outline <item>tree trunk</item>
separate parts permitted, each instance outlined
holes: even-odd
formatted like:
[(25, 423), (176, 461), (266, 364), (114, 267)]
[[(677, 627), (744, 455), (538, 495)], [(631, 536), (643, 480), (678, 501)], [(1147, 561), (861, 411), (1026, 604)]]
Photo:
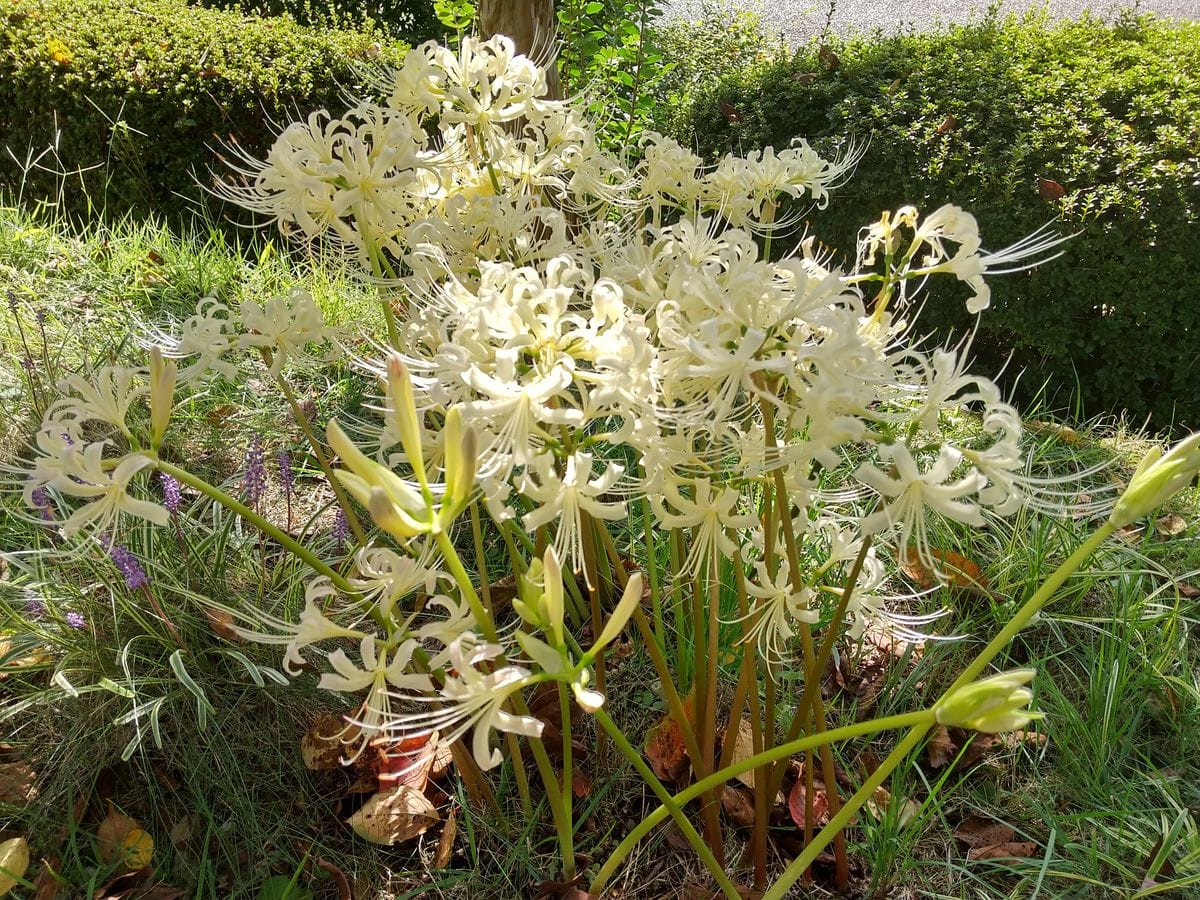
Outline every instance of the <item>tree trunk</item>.
[(555, 54), (556, 19), (553, 0), (481, 0), (478, 7), (478, 15), (481, 32), (485, 39), (498, 34), (504, 34), (512, 38), (518, 52), (528, 56), (545, 67), (550, 99), (560, 99), (561, 89), (556, 66), (553, 58)]

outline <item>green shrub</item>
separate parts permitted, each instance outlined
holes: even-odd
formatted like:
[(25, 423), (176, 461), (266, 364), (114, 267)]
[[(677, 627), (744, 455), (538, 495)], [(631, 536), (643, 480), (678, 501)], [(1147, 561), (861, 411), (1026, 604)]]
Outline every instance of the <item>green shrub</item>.
[(438, 20), (432, 0), (187, 0), (195, 5), (236, 10), (244, 14), (264, 17), (289, 16), (301, 24), (310, 27), (343, 29), (347, 28), (378, 27), (394, 37), (414, 44), (430, 39), (440, 39), (445, 30)]
[[(1042, 18), (995, 20), (930, 35), (907, 35), (835, 44), (820, 54), (815, 46), (726, 80), (696, 101), (680, 137), (710, 155), (806, 137), (825, 148), (847, 132), (870, 142), (855, 173), (829, 211), (812, 210), (811, 221), (839, 247), (882, 208), (912, 203), (928, 211), (951, 200), (977, 215), (987, 248), (1000, 249), (1051, 220), (1060, 232), (1080, 232), (1060, 259), (1031, 272), (994, 279), (992, 308), (981, 317), (974, 352), (995, 367), (1012, 354), (1008, 378), (1027, 368), (1018, 390), (1026, 398), (1045, 383), (1061, 399), (1077, 390), (1085, 413), (1124, 410), (1137, 419), (1151, 413), (1158, 427), (1200, 424), (1200, 115), (1200, 25), (1128, 16), (1111, 26), (1093, 18), (1052, 26)], [(933, 302), (924, 321), (962, 334), (972, 325), (959, 296), (950, 293)]]
[[(404, 47), (370, 31), (311, 31), (287, 17), (260, 19), (227, 11), (186, 6), (181, 0), (10, 0), (0, 21), (0, 142), (8, 151), (0, 162), (0, 184), (27, 201), (56, 198), (69, 213), (158, 213), (172, 218), (195, 208), (212, 173), (226, 170), (217, 153), (231, 141), (252, 154), (263, 154), (282, 123), (316, 108), (344, 109), (343, 93), (358, 81), (360, 62), (369, 58), (396, 59)], [(40, 162), (27, 172), (27, 161), (41, 154)]]

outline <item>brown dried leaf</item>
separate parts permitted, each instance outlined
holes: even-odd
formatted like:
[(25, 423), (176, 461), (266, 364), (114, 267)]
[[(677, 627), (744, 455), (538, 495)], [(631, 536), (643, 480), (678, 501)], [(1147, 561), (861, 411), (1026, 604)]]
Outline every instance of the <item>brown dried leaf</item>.
[(350, 725), (339, 716), (332, 714), (323, 714), (316, 719), (306, 735), (300, 740), (300, 748), (303, 760), (308, 769), (316, 771), (341, 768), (343, 752), (346, 746), (343, 742), (343, 738), (353, 738), (357, 730), (356, 726)]
[(1172, 513), (1157, 519), (1155, 523), (1155, 529), (1160, 536), (1169, 537), (1177, 535), (1181, 533), (1187, 529), (1187, 522), (1182, 516)]
[(591, 795), (593, 788), (593, 784), (590, 776), (583, 772), (576, 770), (572, 773), (571, 785), (573, 793), (575, 797), (582, 799)]
[(449, 812), (444, 823), (433, 862), (433, 867), (439, 869), (447, 868), (451, 860), (457, 828), (456, 819), (456, 808), (452, 807)]
[(228, 612), (221, 609), (205, 606), (204, 613), (214, 634), (228, 641), (241, 643), (245, 641), (234, 627), (234, 617)]
[(743, 121), (740, 112), (733, 106), (726, 102), (721, 102), (719, 106), (722, 113), (730, 124), (739, 124)]
[(110, 802), (108, 814), (97, 828), (97, 846), (103, 861), (110, 864), (115, 863), (128, 872), (135, 872), (147, 868), (152, 861), (154, 844), (153, 840), (137, 821), (121, 813)]
[(1056, 181), (1039, 176), (1037, 185), (1039, 194), (1043, 199), (1050, 200), (1058, 200), (1065, 196), (1066, 190), (1061, 184)]
[(927, 758), (930, 766), (934, 768), (942, 768), (951, 760), (957, 749), (946, 726), (938, 724), (931, 733), (927, 745)]
[(32, 900), (56, 900), (60, 887), (59, 881), (55, 876), (55, 868), (59, 862), (58, 857), (53, 857), (53, 861), (49, 859), (43, 859), (40, 871), (34, 882), (35, 892)]
[(818, 51), (818, 62), (828, 71), (834, 71), (840, 67), (840, 60), (836, 53), (827, 45), (822, 45)]
[(968, 859), (974, 861), (1007, 858), (1027, 858), (1036, 855), (1037, 845), (1033, 842), (1010, 842), (984, 847), (974, 848), (968, 851)]
[(390, 791), (376, 793), (356, 812), (346, 821), (359, 836), (370, 842), (383, 845), (394, 845), (414, 838), (424, 833), (440, 818), (438, 811), (423, 793), (406, 785), (400, 784)]
[[(742, 718), (739, 723), (738, 731), (736, 736), (731, 763), (735, 764), (754, 756), (753, 733), (753, 724), (746, 718)], [(755, 770), (749, 770), (736, 775), (737, 780), (751, 789), (755, 788)]]
[(687, 781), (690, 768), (690, 763), (680, 726), (672, 717), (666, 715), (647, 734), (644, 751), (655, 773), (661, 779), (681, 786)]
[(959, 127), (959, 123), (953, 115), (948, 113), (940, 124), (937, 126), (936, 131), (939, 134), (945, 134), (955, 130)]
[(906, 550), (901, 561), (901, 571), (909, 578), (923, 588), (930, 588), (939, 585), (975, 593), (986, 593), (988, 584), (979, 565), (967, 558), (953, 551), (930, 548), (930, 554), (935, 565), (932, 569), (925, 564), (915, 547), (909, 546)]
[[(802, 773), (793, 786), (788, 796), (788, 808), (793, 822), (800, 828), (805, 828), (807, 796), (805, 779)], [(829, 809), (828, 796), (823, 784), (819, 781), (814, 780), (812, 803), (814, 820), (811, 824), (815, 827), (825, 824), (829, 818)]]
[(28, 763), (19, 760), (14, 762), (0, 764), (0, 804), (18, 807), (25, 806), (37, 797), (36, 773)]
[(1005, 843), (1011, 840), (1014, 835), (1014, 829), (1006, 824), (978, 816), (972, 815), (962, 821), (953, 836), (967, 847), (973, 849)]
[(1184, 582), (1176, 581), (1175, 586), (1182, 598), (1189, 599), (1195, 599), (1200, 596), (1200, 587)]
[(741, 787), (726, 785), (721, 795), (721, 804), (724, 811), (735, 824), (742, 827), (752, 826), (755, 820), (755, 807), (753, 795), (746, 789)]
[(429, 735), (402, 741), (385, 750), (380, 750), (380, 761), (378, 771), (378, 790), (387, 792), (393, 785), (402, 784), (423, 792), (428, 782), (440, 740), (438, 732), (434, 732)]

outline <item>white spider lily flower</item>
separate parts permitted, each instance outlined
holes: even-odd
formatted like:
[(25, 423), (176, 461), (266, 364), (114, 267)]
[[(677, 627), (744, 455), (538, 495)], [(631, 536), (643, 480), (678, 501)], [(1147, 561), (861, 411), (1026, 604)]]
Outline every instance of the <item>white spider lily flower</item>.
[(481, 770), (491, 769), (502, 761), (502, 753), (490, 746), (491, 731), (498, 730), (535, 738), (542, 736), (543, 723), (536, 718), (511, 714), (504, 709), (511, 696), (542, 679), (521, 666), (505, 665), (490, 671), (477, 667), (491, 662), (504, 652), (500, 645), (480, 641), (475, 634), (468, 631), (446, 648), (446, 681), (438, 694), (398, 694), (404, 699), (425, 703), (442, 702), (445, 706), (425, 712), (394, 715), (387, 730), (401, 737), (414, 737), (440, 731), (446, 744), (453, 744), (473, 728), (472, 752)]
[(75, 465), (74, 459), (75, 449), (82, 441), (79, 426), (70, 421), (44, 423), (35, 436), (34, 447), (36, 454), (33, 458), (32, 466), (26, 473), (26, 481), (23, 490), (23, 498), (26, 506), (35, 507), (33, 492), (68, 477), (68, 470)]
[(318, 605), (317, 600), (337, 594), (326, 577), (315, 578), (306, 588), (304, 609), (296, 622), (287, 621), (248, 604), (237, 607), (227, 607), (209, 600), (207, 604), (226, 613), (237, 620), (269, 629), (249, 628), (238, 625), (232, 626), (239, 637), (253, 642), (286, 647), (283, 663), (284, 670), (290, 675), (297, 675), (306, 663), (301, 651), (314, 644), (337, 638), (350, 638), (360, 640), (368, 636), (365, 632), (338, 624), (327, 617)]
[[(989, 253), (981, 250), (978, 226), (974, 217), (957, 206), (946, 205), (931, 213), (917, 229), (913, 248), (924, 242), (932, 251), (920, 267), (909, 270), (909, 274), (916, 277), (937, 273), (950, 273), (968, 285), (975, 293), (967, 302), (968, 313), (978, 314), (990, 306), (990, 288), (983, 279), (986, 274), (1009, 274), (1030, 269), (1061, 256), (1063, 251), (1047, 256), (1048, 252), (1074, 236), (1059, 236), (1049, 233), (1050, 223), (1002, 250)], [(942, 243), (943, 238), (954, 241), (960, 246), (950, 259)]]
[(716, 553), (732, 558), (737, 546), (729, 532), (758, 527), (758, 520), (753, 514), (740, 514), (735, 511), (742, 497), (737, 488), (730, 485), (714, 490), (711, 480), (705, 476), (691, 481), (692, 497), (683, 496), (674, 480), (667, 480), (664, 497), (673, 511), (669, 511), (656, 496), (651, 500), (659, 505), (656, 511), (659, 520), (666, 528), (693, 528), (695, 533), (695, 539), (680, 574), (695, 577)]
[(1028, 706), (1033, 694), (1026, 686), (1036, 674), (1034, 669), (1023, 669), (1003, 673), (971, 683), (951, 692), (935, 705), (936, 722), (945, 726), (965, 728), (991, 734), (1010, 732), (1023, 728), (1032, 721), (1043, 718), (1043, 714), (1029, 710)]
[(883, 508), (865, 517), (860, 525), (864, 534), (879, 533), (891, 528), (898, 528), (896, 543), (901, 549), (914, 544), (923, 563), (932, 568), (926, 522), (927, 512), (933, 512), (964, 524), (982, 526), (984, 522), (979, 504), (968, 499), (986, 486), (986, 478), (973, 468), (960, 478), (954, 479), (953, 474), (963, 460), (962, 452), (950, 446), (940, 446), (938, 457), (929, 470), (922, 473), (906, 444), (898, 442), (879, 446), (880, 459), (893, 465), (894, 474), (885, 472), (867, 463), (860, 465), (854, 474), (855, 478), (877, 492), (886, 502)]
[(374, 634), (362, 637), (360, 645), (361, 668), (357, 667), (340, 647), (329, 654), (328, 661), (334, 671), (321, 676), (317, 686), (325, 690), (346, 693), (368, 692), (357, 712), (347, 718), (349, 724), (344, 734), (354, 734), (352, 742), (358, 744), (358, 749), (344, 762), (353, 762), (370, 741), (386, 729), (394, 714), (392, 704), (395, 690), (427, 692), (434, 688), (428, 675), (407, 671), (419, 643), (412, 638), (394, 648), (380, 647)]
[(309, 359), (306, 349), (308, 345), (327, 341), (331, 334), (326, 328), (323, 314), (310, 293), (297, 287), (286, 297), (273, 297), (261, 305), (252, 300), (243, 300), (239, 320), (245, 331), (239, 338), (240, 346), (267, 349), (274, 355), (268, 372), (273, 376), (278, 375), (286, 363)]
[(519, 492), (539, 505), (522, 517), (522, 523), (529, 532), (558, 520), (558, 527), (553, 543), (556, 554), (575, 568), (581, 567), (582, 553), (582, 514), (586, 513), (595, 519), (611, 521), (625, 518), (628, 505), (622, 500), (604, 501), (603, 496), (613, 490), (623, 475), (625, 468), (611, 461), (597, 477), (592, 478), (594, 456), (584, 451), (576, 451), (566, 458), (562, 475), (557, 472), (558, 459), (551, 453), (541, 453), (533, 460), (532, 473), (527, 471), (518, 487)]
[(103, 456), (107, 442), (97, 442), (89, 444), (69, 446), (63, 456), (61, 474), (48, 484), (61, 494), (88, 500), (86, 504), (79, 507), (62, 523), (63, 534), (70, 537), (89, 527), (96, 534), (111, 534), (122, 514), (144, 519), (160, 527), (170, 523), (170, 514), (160, 503), (136, 499), (128, 494), (130, 482), (137, 473), (156, 464), (152, 458), (136, 453), (127, 454), (112, 465)]
[(72, 391), (79, 396), (65, 398), (54, 403), (46, 413), (46, 420), (68, 421), (77, 426), (87, 421), (102, 421), (116, 427), (126, 438), (133, 440), (126, 423), (128, 412), (133, 402), (148, 392), (148, 388), (144, 381), (145, 370), (114, 366), (100, 368), (90, 381), (78, 375), (68, 376), (59, 387), (64, 391)]
[(158, 347), (165, 358), (178, 360), (196, 356), (195, 360), (178, 372), (182, 381), (203, 381), (216, 374), (230, 380), (237, 375), (237, 366), (221, 357), (238, 344), (237, 337), (230, 332), (231, 324), (228, 314), (228, 308), (213, 297), (205, 297), (197, 304), (196, 312), (182, 323), (179, 336), (172, 335), (159, 328), (150, 328), (147, 335), (138, 338), (138, 343), (145, 347)]
[(759, 600), (747, 614), (753, 622), (741, 642), (756, 644), (763, 656), (773, 661), (781, 661), (788, 644), (797, 633), (797, 624), (815, 625), (819, 620), (819, 611), (812, 606), (816, 595), (811, 587), (804, 585), (797, 591), (791, 583), (790, 566), (786, 559), (781, 559), (773, 579), (770, 575), (765, 562), (756, 562), (757, 580), (746, 582), (746, 594)]
[(387, 547), (371, 546), (360, 548), (355, 555), (355, 573), (347, 578), (348, 582), (361, 593), (364, 599), (375, 601), (384, 617), (390, 621), (396, 604), (402, 598), (418, 591), (432, 593), (438, 580), (444, 574), (431, 565), (436, 552), (429, 545), (423, 545), (415, 557), (401, 554)]

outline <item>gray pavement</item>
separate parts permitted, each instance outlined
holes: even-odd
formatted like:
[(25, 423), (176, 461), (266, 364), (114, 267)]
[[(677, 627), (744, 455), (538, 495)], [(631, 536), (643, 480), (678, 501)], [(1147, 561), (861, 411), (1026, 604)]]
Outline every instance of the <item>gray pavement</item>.
[[(869, 33), (877, 29), (892, 33), (914, 27), (927, 30), (945, 24), (978, 21), (990, 6), (987, 0), (838, 0), (829, 26), (837, 33), (846, 34), (854, 32)], [(829, 0), (725, 0), (729, 5), (758, 11), (762, 16), (764, 28), (770, 32), (780, 32), (791, 42), (802, 41), (823, 32), (828, 14)], [(1052, 16), (1061, 18), (1076, 17), (1087, 11), (1110, 20), (1120, 9), (1135, 6), (1132, 0), (1005, 0), (1000, 5), (1002, 13), (1046, 8)], [(1200, 19), (1200, 0), (1142, 0), (1137, 5), (1138, 10), (1178, 19)], [(667, 0), (668, 16), (689, 17), (700, 4), (698, 0)]]

